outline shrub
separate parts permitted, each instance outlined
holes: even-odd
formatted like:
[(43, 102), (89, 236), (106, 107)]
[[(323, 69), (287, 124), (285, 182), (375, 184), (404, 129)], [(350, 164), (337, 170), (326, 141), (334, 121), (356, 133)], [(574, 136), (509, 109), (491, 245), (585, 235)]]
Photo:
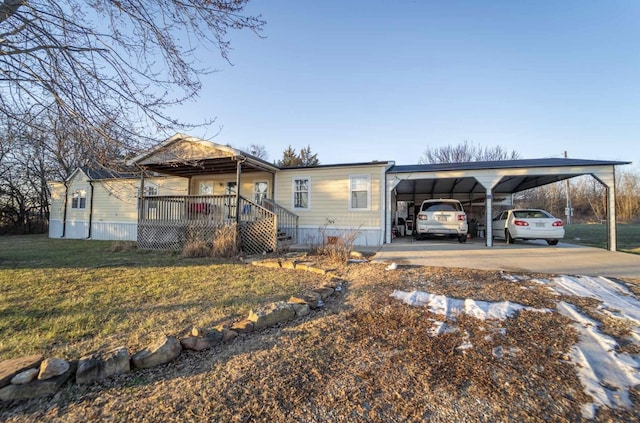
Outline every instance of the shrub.
[(332, 261), (339, 263), (345, 263), (349, 258), (355, 241), (360, 233), (360, 228), (354, 229), (345, 229), (331, 231), (332, 235), (328, 235), (327, 227), (335, 221), (327, 219), (326, 223), (319, 228), (317, 236), (308, 237), (307, 242), (310, 247), (310, 253), (318, 255), (325, 256)]
[(232, 224), (230, 225), (221, 225), (214, 229), (211, 239), (204, 239), (200, 237), (195, 233), (191, 234), (188, 241), (184, 245), (181, 256), (190, 258), (203, 257), (228, 258), (233, 257), (237, 254), (238, 250), (237, 234), (236, 225)]
[(182, 253), (182, 257), (189, 258), (207, 257), (211, 256), (211, 248), (205, 241), (198, 239), (193, 239), (186, 242), (183, 247)]
[(216, 229), (211, 250), (211, 256), (216, 257), (232, 257), (236, 255), (238, 251), (237, 228), (235, 223), (231, 225), (224, 225)]

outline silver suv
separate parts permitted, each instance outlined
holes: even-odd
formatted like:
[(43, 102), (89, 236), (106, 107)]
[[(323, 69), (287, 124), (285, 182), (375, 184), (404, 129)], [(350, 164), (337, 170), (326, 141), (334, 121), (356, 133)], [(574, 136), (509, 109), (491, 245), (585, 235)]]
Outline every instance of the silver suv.
[(468, 229), (467, 219), (462, 205), (459, 200), (449, 199), (432, 199), (423, 201), (417, 216), (415, 238), (420, 239), (427, 236), (447, 236), (451, 238), (457, 237), (460, 243), (466, 242)]

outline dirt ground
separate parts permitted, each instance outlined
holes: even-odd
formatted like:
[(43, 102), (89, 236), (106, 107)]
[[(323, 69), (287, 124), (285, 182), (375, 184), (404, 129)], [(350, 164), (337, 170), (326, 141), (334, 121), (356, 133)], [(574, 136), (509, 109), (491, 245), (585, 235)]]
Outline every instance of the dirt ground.
[[(185, 351), (174, 363), (133, 373), (88, 386), (67, 384), (52, 398), (0, 405), (0, 422), (44, 421), (81, 422), (89, 420), (139, 422), (160, 421), (164, 422), (207, 421), (240, 422), (263, 421), (319, 422), (526, 421), (582, 422), (581, 406), (592, 401), (585, 393), (567, 354), (578, 338), (568, 319), (557, 313), (521, 312), (503, 321), (480, 320), (463, 316), (447, 324), (457, 329), (435, 336), (428, 331), (432, 321), (445, 319), (420, 307), (411, 307), (389, 296), (395, 290), (421, 290), (450, 297), (490, 301), (509, 301), (538, 308), (553, 308), (559, 299), (539, 283), (526, 282), (526, 278), (549, 278), (553, 275), (524, 275), (525, 281), (511, 282), (499, 272), (444, 268), (400, 266), (396, 271), (385, 271), (383, 264), (360, 263), (343, 266), (336, 270), (347, 283), (344, 291), (330, 298), (325, 307), (283, 326), (236, 338), (233, 342), (200, 352)], [(596, 421), (640, 421), (640, 393), (637, 386), (631, 393), (634, 410), (598, 410)], [(596, 305), (583, 299), (562, 297), (586, 312)], [(623, 329), (609, 328), (611, 336), (623, 336)], [(497, 356), (493, 353), (498, 347), (507, 353)], [(460, 348), (467, 341), (473, 348)]]

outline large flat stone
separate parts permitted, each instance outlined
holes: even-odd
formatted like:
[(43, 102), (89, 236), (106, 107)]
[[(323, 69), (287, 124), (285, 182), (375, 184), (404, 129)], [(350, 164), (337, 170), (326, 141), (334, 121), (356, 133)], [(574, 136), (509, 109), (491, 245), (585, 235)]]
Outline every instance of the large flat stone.
[(271, 304), (254, 311), (253, 309), (248, 316), (248, 320), (253, 321), (255, 330), (259, 330), (266, 327), (274, 326), (292, 319), (295, 317), (295, 312), (292, 305), (288, 303), (280, 301)]
[(133, 355), (131, 358), (132, 363), (135, 368), (149, 368), (167, 363), (173, 360), (179, 356), (182, 350), (182, 346), (179, 340), (174, 337), (163, 336), (151, 345)]
[(67, 370), (61, 375), (44, 380), (34, 380), (26, 384), (19, 385), (11, 384), (0, 389), (0, 401), (17, 401), (50, 396), (55, 394), (59, 389), (69, 378), (76, 370), (77, 363), (71, 362)]
[(76, 382), (79, 384), (87, 384), (116, 375), (130, 372), (130, 357), (126, 347), (120, 347), (106, 352), (100, 352), (81, 358), (76, 373)]
[(19, 373), (30, 368), (38, 368), (43, 360), (43, 354), (37, 354), (31, 356), (23, 357), (0, 362), (0, 388), (9, 385), (13, 377)]

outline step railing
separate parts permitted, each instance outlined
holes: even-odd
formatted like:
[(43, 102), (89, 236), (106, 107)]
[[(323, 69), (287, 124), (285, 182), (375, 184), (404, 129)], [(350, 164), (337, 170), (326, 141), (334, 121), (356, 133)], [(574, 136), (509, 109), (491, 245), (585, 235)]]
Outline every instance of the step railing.
[(298, 226), (299, 216), (291, 212), (285, 208), (279, 205), (273, 199), (263, 199), (263, 207), (273, 213), (277, 216), (277, 228), (278, 232), (284, 234), (293, 244), (297, 243), (298, 237)]

